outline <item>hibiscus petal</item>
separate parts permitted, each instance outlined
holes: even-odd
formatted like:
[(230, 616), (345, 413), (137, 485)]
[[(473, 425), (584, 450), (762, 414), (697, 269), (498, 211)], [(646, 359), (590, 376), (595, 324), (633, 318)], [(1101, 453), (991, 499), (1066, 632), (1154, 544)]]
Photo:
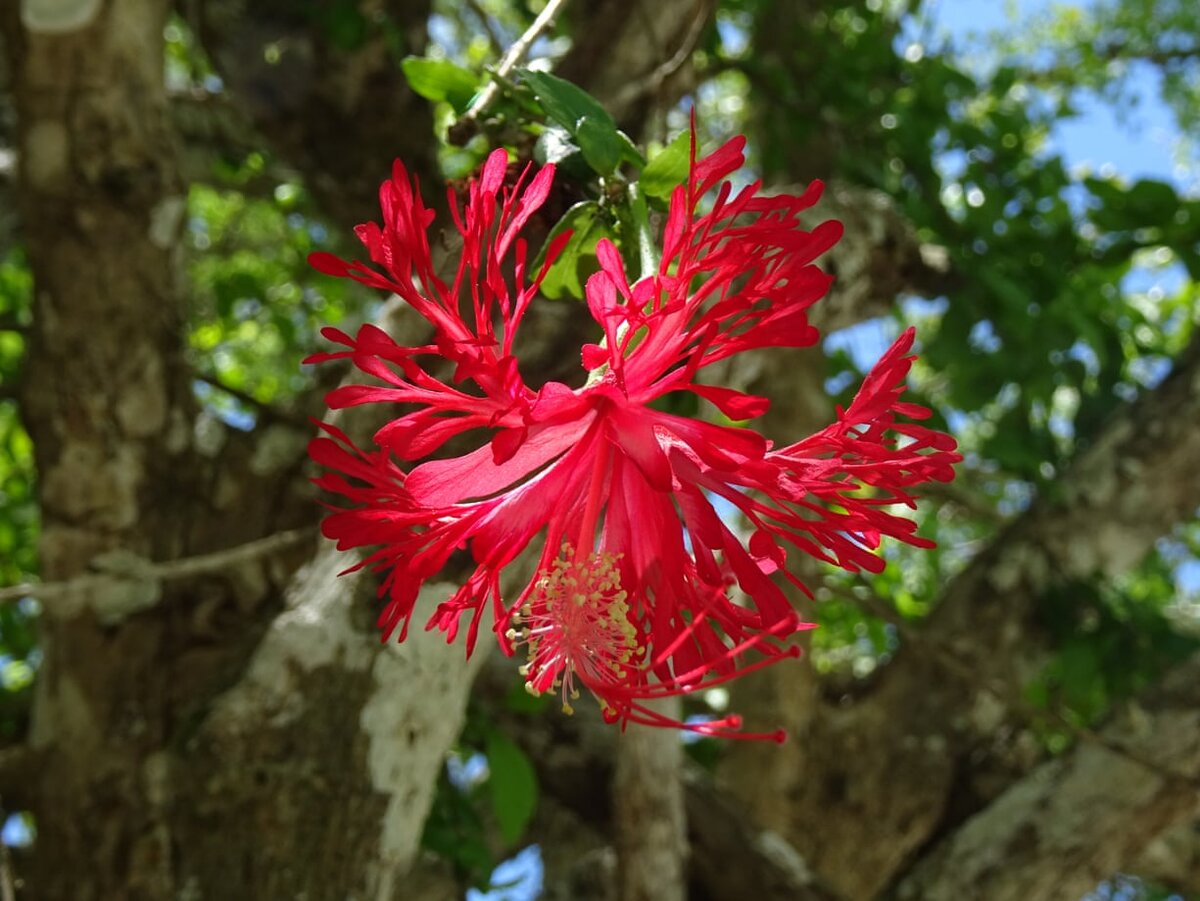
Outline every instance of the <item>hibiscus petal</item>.
[(611, 441), (637, 466), (651, 486), (660, 491), (670, 491), (673, 483), (672, 471), (667, 456), (656, 435), (650, 420), (638, 411), (630, 411), (618, 407), (609, 414)]
[(495, 460), (491, 445), (486, 445), (468, 454), (454, 459), (429, 461), (414, 468), (408, 476), (405, 484), (415, 501), (426, 506), (442, 506), (457, 503), (467, 499), (488, 497), (510, 486), (560, 455), (578, 442), (594, 419), (595, 413), (589, 413), (580, 419), (565, 425), (530, 429), (528, 438), (509, 459), (499, 463)]
[(753, 430), (719, 425), (662, 413), (655, 413), (654, 421), (684, 440), (693, 451), (706, 463), (714, 468), (726, 470), (735, 469), (752, 460), (762, 459), (768, 447), (767, 440)]
[(766, 413), (770, 405), (770, 401), (764, 397), (748, 394), (724, 387), (705, 385), (691, 385), (690, 390), (712, 403), (728, 418), (739, 421), (755, 418)]

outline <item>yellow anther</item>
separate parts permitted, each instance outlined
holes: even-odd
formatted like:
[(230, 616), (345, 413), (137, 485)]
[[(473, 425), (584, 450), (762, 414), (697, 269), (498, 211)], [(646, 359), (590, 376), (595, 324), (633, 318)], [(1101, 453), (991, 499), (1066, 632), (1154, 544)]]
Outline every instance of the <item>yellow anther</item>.
[(527, 645), (528, 663), (520, 667), (521, 674), (527, 678), (527, 687), (534, 683), (561, 694), (564, 712), (570, 713), (573, 709), (567, 698), (578, 699), (577, 679), (587, 684), (609, 683), (629, 678), (637, 668), (630, 661), (644, 656), (639, 629), (630, 621), (629, 593), (621, 588), (620, 555), (604, 551), (577, 556), (569, 544), (563, 544), (561, 556), (541, 569), (529, 598), (521, 607), (521, 628), (508, 631), (509, 639)]

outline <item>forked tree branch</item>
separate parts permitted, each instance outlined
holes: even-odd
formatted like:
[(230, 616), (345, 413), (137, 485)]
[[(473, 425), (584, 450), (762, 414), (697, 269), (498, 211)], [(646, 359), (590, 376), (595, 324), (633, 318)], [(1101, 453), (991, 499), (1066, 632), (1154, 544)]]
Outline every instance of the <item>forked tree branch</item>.
[[(1030, 711), (1019, 700), (1028, 682), (1041, 672), (1055, 647), (1040, 612), (1044, 600), (1054, 589), (1120, 574), (1136, 564), (1174, 524), (1189, 519), (1200, 504), (1200, 427), (1200, 339), (1198, 335), (1175, 361), (1171, 375), (1114, 415), (1045, 496), (1017, 516), (945, 586), (933, 614), (915, 630), (922, 638), (905, 643), (850, 704), (822, 704), (801, 757), (788, 838), (848, 895), (869, 897), (889, 885), (897, 870), (963, 811), (963, 804), (979, 809), (1041, 757), (1037, 743), (1023, 727)], [(840, 748), (873, 746), (886, 734), (893, 749), (887, 754), (846, 754)], [(831, 804), (824, 785), (844, 785), (852, 803)], [(947, 678), (947, 654), (969, 669), (969, 678)], [(1100, 743), (1081, 736), (1097, 753), (1110, 754)]]

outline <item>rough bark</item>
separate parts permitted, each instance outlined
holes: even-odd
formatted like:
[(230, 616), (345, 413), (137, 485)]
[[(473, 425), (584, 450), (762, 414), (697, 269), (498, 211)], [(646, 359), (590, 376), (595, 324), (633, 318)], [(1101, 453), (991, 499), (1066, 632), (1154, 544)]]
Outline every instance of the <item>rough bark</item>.
[[(840, 220), (845, 230), (843, 237), (827, 254), (823, 267), (837, 278), (829, 296), (813, 308), (813, 323), (825, 333), (850, 326), (871, 318), (888, 315), (900, 295), (936, 296), (954, 291), (955, 279), (944, 248), (920, 242), (912, 226), (887, 194), (838, 180), (829, 184), (815, 212), (825, 217)], [(830, 173), (818, 173), (819, 178), (828, 178)]]
[(334, 578), (344, 563), (328, 552), (309, 567), (282, 611), (284, 586), (299, 559), (296, 554), (253, 560), (168, 588), (137, 577), (145, 560), (168, 560), (256, 538), (317, 514), (294, 469), (306, 437), (267, 427), (254, 443), (196, 427), (175, 263), (185, 198), (162, 77), (162, 33), (169, 8), (151, 0), (115, 0), (105, 3), (28, 3), (3, 9), (3, 31), (19, 119), (21, 216), (36, 284), (35, 317), (21, 399), (40, 473), (42, 578), (57, 582), (96, 568), (115, 575), (105, 588), (66, 594), (46, 606), (31, 743), (41, 763), (32, 792), (40, 837), (25, 875), (30, 897), (96, 899), (195, 897), (342, 897), (350, 885), (376, 899), (405, 897), (399, 878), (412, 861), (442, 753), (457, 734), (471, 668), (437, 659), (460, 654), (423, 635), (402, 650), (378, 648), (366, 601), (355, 602), (353, 581)]
[[(571, 51), (557, 68), (557, 74), (576, 83), (587, 84), (591, 93), (601, 99), (623, 128), (636, 136), (643, 130), (652, 111), (669, 107), (680, 90), (681, 82), (665, 83), (670, 77), (689, 67), (687, 47), (695, 44), (701, 30), (710, 24), (716, 5), (712, 0), (600, 0), (568, 9), (568, 16), (574, 41)], [(672, 70), (670, 64), (677, 61), (679, 66)]]
[[(21, 217), (37, 291), (28, 367), (21, 393), (22, 411), (35, 445), (42, 513), (41, 558), (46, 579), (69, 578), (116, 549), (151, 559), (173, 556), (188, 548), (189, 511), (198, 506), (197, 465), (191, 448), (190, 391), (182, 363), (179, 301), (173, 257), (184, 208), (162, 83), (162, 30), (167, 11), (163, 3), (130, 1), (8, 4), (1, 15), (19, 121)], [(60, 619), (49, 609), (42, 629), (43, 669), (38, 684), (30, 742), (48, 755), (39, 783), (39, 836), (29, 878), (41, 897), (103, 898), (160, 896), (170, 887), (171, 843), (166, 817), (150, 783), (154, 756), (170, 731), (169, 703), (173, 617), (129, 624), (123, 617), (150, 600), (133, 593), (117, 599), (94, 598), (74, 615)]]

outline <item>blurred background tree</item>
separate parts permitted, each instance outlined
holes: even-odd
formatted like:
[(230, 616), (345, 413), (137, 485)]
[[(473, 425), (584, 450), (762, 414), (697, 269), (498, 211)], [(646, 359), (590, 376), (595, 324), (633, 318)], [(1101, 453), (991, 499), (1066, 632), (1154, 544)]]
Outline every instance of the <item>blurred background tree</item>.
[[(689, 701), (688, 716), (743, 710), (753, 726), (788, 726), (787, 746), (688, 741), (619, 737), (587, 709), (570, 719), (524, 694), (510, 668), (417, 634), (401, 648), (377, 645), (370, 579), (335, 579), (344, 562), (319, 541), (304, 449), (334, 373), (301, 368), (321, 325), (378, 321), (417, 339), (416, 325), (385, 299), (312, 273), (304, 259), (315, 248), (349, 252), (352, 226), (376, 216), (375, 191), (397, 155), (420, 176), (433, 203), (499, 144), (521, 159), (559, 159), (565, 175), (539, 236), (565, 215), (577, 234), (539, 307), (527, 379), (576, 378), (583, 311), (574, 299), (598, 237), (620, 233), (619, 210), (598, 203), (608, 138), (568, 133), (535, 76), (512, 77), (481, 117), (463, 117), (500, 58), (544, 9), (532, 0), (202, 0), (19, 0), (0, 12), (0, 580), (0, 794), (6, 818), (0, 888), (26, 898), (405, 898), (731, 898), (1200, 898), (1200, 521), (1200, 158), (1200, 23), (1187, 0), (1124, 0), (1012, 6), (962, 0), (602, 0), (567, 5), (531, 45), (525, 62), (586, 88), (656, 163), (650, 171), (669, 190), (677, 135), (695, 108), (705, 146), (744, 131), (753, 169), (770, 187), (829, 181), (821, 213), (844, 220), (848, 234), (828, 260), (839, 281), (820, 313), (825, 353), (764, 355), (726, 376), (774, 399), (770, 431), (799, 437), (827, 416), (901, 327), (918, 324), (922, 356), (912, 387), (967, 454), (957, 481), (931, 495), (919, 514), (936, 554), (888, 546), (889, 568), (877, 577), (805, 569), (818, 593), (806, 612), (821, 624), (805, 659)], [(1144, 140), (1150, 122), (1169, 147)]]

